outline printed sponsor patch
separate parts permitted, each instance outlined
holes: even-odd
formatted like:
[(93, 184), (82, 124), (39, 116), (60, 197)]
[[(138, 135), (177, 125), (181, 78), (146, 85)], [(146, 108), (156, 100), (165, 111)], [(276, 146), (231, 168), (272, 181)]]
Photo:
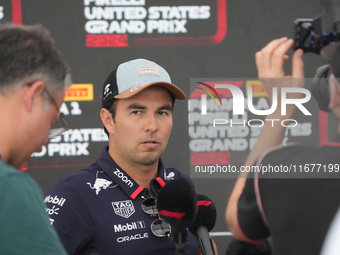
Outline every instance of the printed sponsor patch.
[(72, 85), (67, 91), (65, 95), (64, 101), (93, 101), (94, 97), (93, 88), (93, 84), (72, 84)]
[(138, 75), (140, 76), (143, 75), (149, 75), (147, 74), (153, 75), (160, 76), (159, 72), (157, 68), (157, 67), (150, 65), (144, 65), (136, 67)]
[(117, 187), (118, 184), (112, 185), (110, 185), (114, 182), (105, 179), (103, 178), (98, 177), (98, 174), (103, 173), (103, 171), (98, 171), (97, 170), (96, 177), (95, 181), (93, 185), (89, 182), (87, 182), (87, 183), (91, 189), (95, 189), (96, 191), (96, 195), (100, 194), (99, 193), (102, 189), (113, 188)]
[(116, 215), (126, 218), (129, 218), (135, 211), (135, 209), (131, 200), (124, 200), (126, 201), (122, 201), (112, 202), (112, 204), (113, 208)]
[(133, 230), (142, 229), (146, 228), (146, 225), (144, 221), (137, 221), (135, 222), (134, 222), (123, 224), (114, 225), (114, 232), (123, 232)]

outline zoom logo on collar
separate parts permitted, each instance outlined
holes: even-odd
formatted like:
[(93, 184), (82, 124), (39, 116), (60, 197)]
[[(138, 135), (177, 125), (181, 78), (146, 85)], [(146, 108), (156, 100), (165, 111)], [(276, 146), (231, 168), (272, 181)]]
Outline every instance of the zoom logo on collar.
[(121, 181), (125, 183), (125, 184), (131, 188), (135, 185), (134, 184), (123, 172), (121, 172), (117, 167), (115, 171), (112, 172), (117, 176), (117, 177), (121, 179)]

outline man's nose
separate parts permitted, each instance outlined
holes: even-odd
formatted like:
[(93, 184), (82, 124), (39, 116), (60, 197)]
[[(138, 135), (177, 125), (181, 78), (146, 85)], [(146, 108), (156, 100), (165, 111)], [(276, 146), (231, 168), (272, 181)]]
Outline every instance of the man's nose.
[(146, 126), (145, 128), (147, 132), (154, 132), (158, 130), (158, 122), (156, 116), (153, 114), (151, 114), (147, 116), (146, 121)]

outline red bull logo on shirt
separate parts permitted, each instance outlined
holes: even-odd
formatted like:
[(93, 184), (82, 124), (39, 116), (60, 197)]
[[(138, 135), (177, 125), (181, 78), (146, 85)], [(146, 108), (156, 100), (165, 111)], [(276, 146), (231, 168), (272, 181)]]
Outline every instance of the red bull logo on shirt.
[(96, 179), (93, 185), (91, 183), (87, 182), (87, 183), (90, 187), (92, 189), (96, 190), (96, 194), (97, 196), (102, 189), (113, 188), (117, 187), (118, 184), (112, 185), (114, 186), (110, 185), (114, 182), (105, 179), (103, 178), (98, 177), (98, 174), (103, 173), (103, 171), (97, 171), (96, 175)]

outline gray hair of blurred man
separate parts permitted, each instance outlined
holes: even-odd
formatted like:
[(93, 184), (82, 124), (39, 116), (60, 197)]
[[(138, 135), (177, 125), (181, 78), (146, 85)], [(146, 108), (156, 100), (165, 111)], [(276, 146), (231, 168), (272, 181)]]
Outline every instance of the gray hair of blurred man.
[[(72, 83), (69, 66), (66, 60), (59, 50), (56, 48), (55, 43), (47, 29), (40, 25), (17, 25), (10, 23), (2, 23), (0, 26), (0, 93), (5, 96), (19, 87), (29, 85), (38, 80), (44, 81), (49, 92), (53, 94), (62, 92), (66, 90), (68, 86)], [(49, 101), (49, 98), (46, 94), (45, 101)]]

